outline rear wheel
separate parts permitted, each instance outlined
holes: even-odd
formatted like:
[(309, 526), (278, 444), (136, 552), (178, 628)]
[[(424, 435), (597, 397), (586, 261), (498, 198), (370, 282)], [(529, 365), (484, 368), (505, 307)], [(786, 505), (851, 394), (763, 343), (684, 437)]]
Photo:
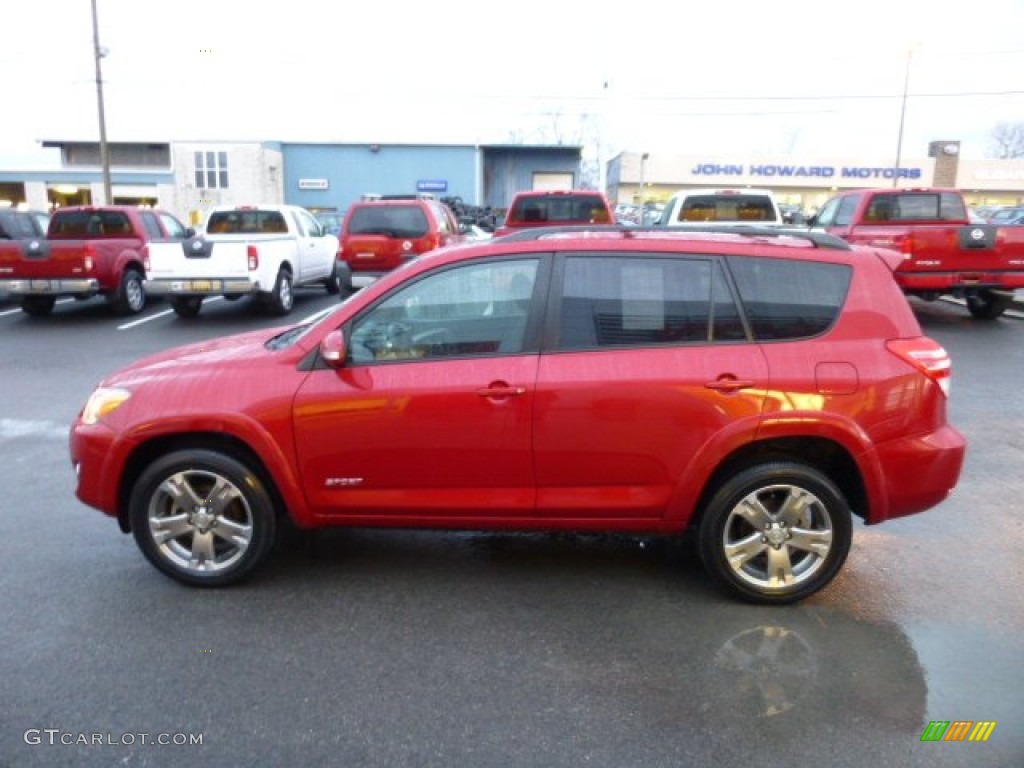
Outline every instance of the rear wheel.
[(335, 271), (339, 288), (340, 298), (343, 300), (356, 291), (353, 282), (352, 270), (348, 263), (340, 260), (336, 260), (335, 265)]
[(286, 315), (293, 309), (294, 301), (292, 275), (288, 270), (282, 268), (278, 274), (272, 292), (267, 298), (266, 305), (270, 312), (276, 315)]
[(975, 318), (988, 320), (997, 318), (1003, 314), (1010, 305), (1012, 301), (1011, 297), (989, 290), (982, 290), (966, 297), (967, 306), (970, 312)]
[(852, 541), (852, 525), (848, 505), (841, 492), (824, 474), (807, 465), (781, 462), (754, 466), (729, 479), (716, 491), (704, 511), (699, 530), (699, 546), (701, 558), (712, 577), (729, 591), (749, 601), (770, 604), (791, 603), (802, 599), (821, 589), (833, 579), (846, 559)]
[(199, 314), (202, 305), (203, 297), (199, 296), (177, 296), (171, 298), (171, 305), (173, 310), (179, 317), (186, 318), (195, 318)]
[(56, 296), (24, 296), (21, 301), (21, 310), (31, 316), (45, 316), (50, 314), (55, 306), (56, 300)]
[(143, 275), (137, 270), (133, 268), (126, 268), (123, 273), (117, 290), (111, 298), (111, 303), (116, 313), (125, 315), (136, 314), (142, 311), (145, 305), (145, 295), (143, 283)]
[(142, 474), (133, 487), (129, 502), (133, 535), (144, 556), (158, 569), (175, 580), (193, 586), (216, 587), (238, 582), (265, 559), (273, 544), (276, 531), (276, 518), (271, 497), (257, 474), (244, 464), (225, 454), (208, 450), (181, 450), (155, 460)]
[(331, 275), (323, 282), (327, 293), (330, 295), (336, 295), (340, 292), (341, 288), (339, 280), (339, 273), (336, 258), (332, 265)]

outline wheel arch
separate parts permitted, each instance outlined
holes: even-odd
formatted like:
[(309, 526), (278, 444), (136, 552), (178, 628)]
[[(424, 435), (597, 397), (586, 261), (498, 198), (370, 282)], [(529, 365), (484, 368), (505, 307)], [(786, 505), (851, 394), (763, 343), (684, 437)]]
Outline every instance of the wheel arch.
[(752, 442), (738, 448), (723, 458), (707, 478), (695, 503), (687, 527), (699, 526), (705, 510), (710, 500), (726, 479), (754, 466), (771, 462), (794, 462), (808, 465), (818, 470), (831, 479), (843, 494), (849, 505), (851, 513), (866, 521), (871, 519), (871, 514), (868, 489), (859, 465), (847, 448), (837, 441), (821, 436), (794, 436), (769, 438)]
[(170, 434), (157, 436), (137, 446), (127, 459), (120, 477), (117, 492), (117, 518), (120, 529), (125, 533), (131, 533), (129, 502), (133, 487), (148, 465), (162, 456), (178, 450), (210, 450), (225, 454), (244, 464), (259, 476), (272, 500), (279, 520), (288, 516), (288, 504), (273, 474), (257, 452), (241, 439), (231, 434), (222, 432), (195, 432)]

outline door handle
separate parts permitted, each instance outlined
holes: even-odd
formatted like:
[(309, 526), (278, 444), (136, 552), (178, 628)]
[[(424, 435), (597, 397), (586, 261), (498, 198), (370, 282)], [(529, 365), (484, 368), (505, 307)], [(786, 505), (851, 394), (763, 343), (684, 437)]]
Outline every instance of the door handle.
[(524, 395), (527, 388), (520, 386), (500, 385), (496, 384), (488, 387), (480, 388), (476, 390), (477, 394), (483, 397), (492, 398), (503, 398)]
[(737, 379), (733, 377), (721, 377), (719, 379), (705, 383), (705, 387), (712, 390), (726, 392), (733, 392), (753, 387), (755, 383), (750, 380)]

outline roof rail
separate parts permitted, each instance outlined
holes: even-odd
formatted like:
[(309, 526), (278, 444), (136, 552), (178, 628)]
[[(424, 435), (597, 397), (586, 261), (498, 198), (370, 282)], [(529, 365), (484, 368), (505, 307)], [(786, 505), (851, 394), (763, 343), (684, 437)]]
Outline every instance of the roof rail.
[(500, 242), (511, 242), (539, 240), (551, 235), (571, 233), (598, 233), (612, 231), (621, 233), (627, 238), (639, 234), (669, 234), (677, 236), (689, 233), (720, 233), (762, 238), (773, 238), (788, 237), (808, 241), (817, 247), (838, 250), (852, 250), (850, 244), (838, 237), (826, 233), (780, 227), (761, 227), (741, 225), (688, 225), (683, 227), (612, 225), (575, 225), (565, 226), (531, 227), (496, 238)]

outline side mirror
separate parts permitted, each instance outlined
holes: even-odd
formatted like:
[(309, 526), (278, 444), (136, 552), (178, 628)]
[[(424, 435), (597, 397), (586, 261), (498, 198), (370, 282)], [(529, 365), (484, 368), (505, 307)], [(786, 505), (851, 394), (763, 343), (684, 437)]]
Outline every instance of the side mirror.
[(185, 229), (185, 239), (195, 237), (197, 233), (195, 228), (190, 226)]
[(344, 367), (347, 355), (347, 351), (343, 332), (340, 330), (335, 330), (327, 334), (321, 342), (319, 346), (319, 350), (320, 356), (326, 365), (332, 368), (337, 369)]

